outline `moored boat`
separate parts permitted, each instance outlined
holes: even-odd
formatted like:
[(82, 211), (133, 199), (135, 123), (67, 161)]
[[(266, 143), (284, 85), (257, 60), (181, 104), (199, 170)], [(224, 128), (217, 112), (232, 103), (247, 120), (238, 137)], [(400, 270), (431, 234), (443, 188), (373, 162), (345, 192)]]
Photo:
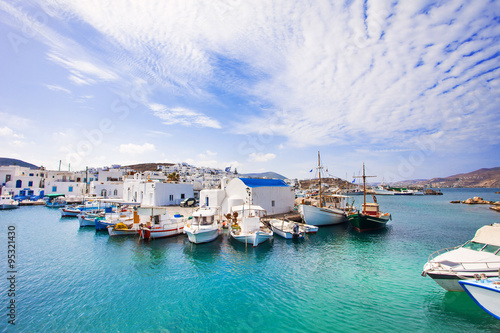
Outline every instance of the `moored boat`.
[(310, 225), (319, 226), (324, 226), (338, 224), (347, 222), (347, 219), (345, 210), (347, 206), (347, 199), (351, 197), (336, 194), (323, 197), (322, 193), (321, 174), (323, 168), (321, 164), (320, 154), (318, 151), (318, 183), (319, 189), (317, 198), (300, 199), (300, 203), (297, 207), (297, 210), (305, 223)]
[(266, 212), (262, 207), (253, 205), (232, 206), (232, 214), (227, 214), (228, 221), (230, 222), (229, 231), (230, 236), (237, 241), (252, 245), (255, 247), (268, 240), (273, 236), (273, 231), (268, 228), (261, 222), (260, 218), (266, 214)]
[(65, 194), (46, 194), (45, 196), (47, 199), (45, 206), (49, 208), (61, 208), (66, 206)]
[(177, 214), (172, 217), (170, 215), (166, 208), (154, 207), (144, 207), (138, 208), (140, 220), (140, 224), (139, 233), (142, 239), (150, 239), (163, 238), (182, 234), (186, 223), (186, 218)]
[(269, 223), (273, 232), (273, 233), (286, 239), (303, 239), (305, 235), (305, 227), (296, 222), (290, 221), (286, 221), (283, 219), (270, 219)]
[(6, 210), (15, 209), (19, 207), (19, 203), (18, 201), (13, 199), (11, 195), (4, 195), (0, 196), (0, 210)]
[(214, 207), (203, 207), (192, 213), (192, 219), (188, 221), (184, 230), (184, 231), (188, 237), (189, 241), (196, 244), (209, 242), (215, 240), (222, 232), (222, 224), (220, 220), (220, 215), (217, 214), (218, 209)]
[(482, 278), (476, 276), (476, 280), (465, 280), (459, 281), (460, 285), (477, 304), (485, 311), (495, 318), (500, 320), (500, 277), (486, 279), (484, 274)]
[(474, 276), (484, 274), (486, 278), (495, 277), (500, 267), (500, 222), (495, 224), (484, 226), (478, 229), (473, 239), (458, 247), (439, 250), (430, 255), (428, 261), (424, 266), (422, 274), (424, 276), (428, 275), (443, 288), (449, 291), (464, 291), (458, 282), (461, 280), (473, 280)]
[(375, 176), (366, 176), (365, 171), (365, 166), (363, 163), (363, 176), (361, 176), (363, 179), (363, 186), (364, 192), (362, 209), (349, 211), (347, 215), (349, 222), (355, 229), (362, 232), (365, 231), (370, 231), (385, 228), (387, 223), (391, 218), (391, 214), (381, 212), (375, 196), (373, 196), (374, 203), (366, 203), (366, 178)]

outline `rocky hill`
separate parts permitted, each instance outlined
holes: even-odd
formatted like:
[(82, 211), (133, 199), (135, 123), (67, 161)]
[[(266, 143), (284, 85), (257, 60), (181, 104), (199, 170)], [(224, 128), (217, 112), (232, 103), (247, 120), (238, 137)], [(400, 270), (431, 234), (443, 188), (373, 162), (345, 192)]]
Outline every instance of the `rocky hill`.
[(453, 175), (448, 177), (441, 178), (437, 178), (416, 182), (408, 181), (403, 183), (428, 187), (470, 187), (493, 188), (500, 188), (500, 167), (496, 167), (494, 168), (484, 168), (472, 172)]
[(138, 172), (153, 171), (157, 171), (159, 165), (166, 166), (170, 166), (175, 165), (172, 163), (141, 163), (143, 164), (138, 164), (123, 166), (123, 168), (126, 168), (134, 170)]
[(23, 167), (27, 167), (33, 169), (38, 169), (39, 167), (30, 163), (25, 162), (21, 160), (10, 158), (8, 158), (0, 157), (0, 166), (6, 166), (17, 165)]

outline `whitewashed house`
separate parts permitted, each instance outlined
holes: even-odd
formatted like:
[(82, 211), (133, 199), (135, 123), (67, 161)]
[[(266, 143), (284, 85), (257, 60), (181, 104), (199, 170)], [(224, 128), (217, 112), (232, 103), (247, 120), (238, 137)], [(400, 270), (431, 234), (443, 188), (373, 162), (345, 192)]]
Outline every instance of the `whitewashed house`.
[(42, 169), (32, 169), (15, 165), (10, 166), (0, 166), (0, 186), (2, 194), (10, 194), (14, 196), (18, 195), (23, 196), (30, 196), (43, 194), (44, 188), (44, 181), (45, 171)]
[(194, 197), (193, 184), (182, 184), (166, 182), (162, 182), (145, 178), (138, 174), (137, 174), (131, 179), (125, 179), (123, 186), (123, 199), (126, 201), (131, 201), (140, 203), (144, 206), (160, 206), (179, 205), (182, 200)]
[(287, 213), (293, 210), (294, 206), (295, 193), (292, 188), (283, 181), (278, 179), (265, 179), (237, 178), (233, 179), (226, 185), (227, 179), (223, 178), (221, 185), (221, 189), (208, 189), (200, 191), (200, 205), (213, 206), (220, 206), (223, 214), (230, 212), (231, 207), (248, 203), (260, 206), (266, 210), (268, 215)]

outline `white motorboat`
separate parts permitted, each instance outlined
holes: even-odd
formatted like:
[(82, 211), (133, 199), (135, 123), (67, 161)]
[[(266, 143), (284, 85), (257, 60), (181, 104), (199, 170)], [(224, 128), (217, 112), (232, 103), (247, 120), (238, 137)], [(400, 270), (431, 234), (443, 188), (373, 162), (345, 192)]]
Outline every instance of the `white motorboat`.
[(494, 317), (500, 320), (500, 278), (499, 277), (495, 278), (476, 278), (476, 280), (470, 280), (458, 281), (463, 288), (476, 303), (485, 311)]
[(140, 221), (139, 233), (142, 239), (152, 239), (168, 237), (182, 234), (186, 223), (186, 218), (177, 214), (172, 217), (170, 215), (166, 208), (154, 207), (142, 207), (138, 209)]
[(439, 250), (430, 255), (428, 261), (424, 266), (422, 274), (424, 276), (428, 275), (436, 281), (440, 286), (449, 291), (464, 291), (458, 282), (461, 280), (473, 280), (475, 275), (484, 274), (485, 278), (495, 277), (500, 267), (500, 222), (495, 224), (484, 226), (478, 229), (473, 239), (461, 246), (454, 248)]
[(303, 239), (306, 232), (306, 228), (302, 225), (296, 222), (291, 221), (287, 221), (283, 219), (270, 219), (269, 223), (273, 232), (278, 235), (286, 239)]
[(217, 215), (218, 209), (214, 207), (203, 207), (192, 213), (192, 219), (188, 221), (184, 230), (188, 237), (189, 241), (196, 244), (209, 242), (215, 240), (222, 232), (222, 224), (220, 220), (220, 215)]
[(19, 203), (18, 201), (13, 199), (11, 195), (4, 195), (0, 196), (0, 210), (6, 210), (15, 209), (19, 207)]
[(253, 205), (232, 206), (232, 214), (228, 214), (227, 217), (231, 216), (230, 222), (229, 233), (231, 237), (240, 242), (253, 245), (255, 247), (268, 240), (273, 236), (273, 231), (268, 228), (261, 222), (260, 218), (266, 214), (266, 212), (262, 207)]

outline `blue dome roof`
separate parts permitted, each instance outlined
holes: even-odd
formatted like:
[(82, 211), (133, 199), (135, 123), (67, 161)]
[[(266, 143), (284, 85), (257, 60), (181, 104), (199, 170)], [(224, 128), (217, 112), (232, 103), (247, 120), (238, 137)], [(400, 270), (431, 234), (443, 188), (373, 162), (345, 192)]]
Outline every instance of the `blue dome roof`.
[(245, 185), (252, 188), (259, 187), (290, 187), (283, 180), (279, 179), (265, 179), (245, 178), (239, 178)]

